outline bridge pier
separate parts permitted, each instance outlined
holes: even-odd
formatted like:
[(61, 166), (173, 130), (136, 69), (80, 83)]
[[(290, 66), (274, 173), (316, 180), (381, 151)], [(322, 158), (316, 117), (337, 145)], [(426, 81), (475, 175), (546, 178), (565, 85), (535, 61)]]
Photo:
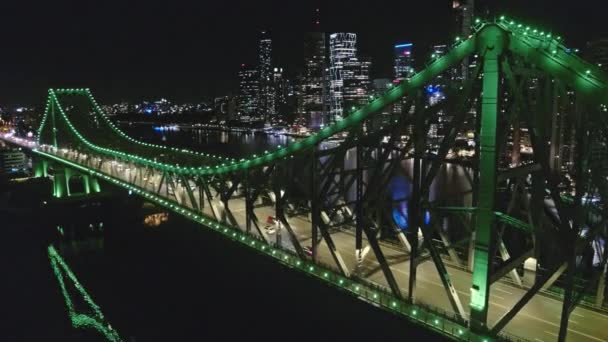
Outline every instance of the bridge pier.
[(48, 162), (47, 160), (42, 158), (34, 157), (32, 161), (33, 163), (34, 175), (36, 178), (43, 177), (47, 177), (48, 175)]
[(93, 177), (89, 175), (83, 174), (81, 176), (83, 180), (85, 192), (86, 194), (90, 194), (91, 192), (96, 193), (100, 192), (100, 187), (97, 178)]
[(61, 198), (65, 196), (69, 196), (69, 192), (68, 183), (69, 177), (67, 174), (67, 168), (58, 167), (54, 167), (53, 180), (53, 197)]
[[(82, 178), (85, 194), (98, 193), (101, 191), (101, 187), (97, 178), (87, 174), (83, 174), (70, 168), (57, 165), (53, 165), (53, 196), (59, 198), (71, 196), (73, 194), (69, 184), (72, 177), (80, 175)], [(47, 165), (48, 165), (48, 162), (42, 161)], [(45, 170), (47, 168), (41, 168), (41, 170)], [(47, 171), (44, 171), (43, 174)]]

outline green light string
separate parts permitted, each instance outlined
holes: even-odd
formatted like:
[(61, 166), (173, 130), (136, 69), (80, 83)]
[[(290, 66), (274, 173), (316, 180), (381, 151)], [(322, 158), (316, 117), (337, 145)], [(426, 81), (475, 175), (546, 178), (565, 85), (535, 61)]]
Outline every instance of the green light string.
[[(52, 244), (48, 248), (48, 254), (53, 271), (57, 279), (64, 298), (72, 326), (79, 329), (86, 328), (91, 328), (96, 330), (105, 336), (108, 341), (115, 342), (122, 342), (122, 340), (116, 331), (112, 329), (110, 325), (106, 322), (101, 310), (77, 279), (76, 277)], [(81, 295), (87, 304), (93, 309), (94, 317), (89, 316), (85, 314), (81, 314), (76, 312), (74, 304), (68, 292), (64, 279), (64, 273), (71, 280), (74, 286)]]
[[(40, 127), (38, 128), (38, 132), (37, 143), (41, 145), (41, 139), (43, 130), (47, 122), (51, 101), (50, 95), (47, 99), (45, 110), (41, 121)], [(53, 129), (55, 128), (50, 128)]]

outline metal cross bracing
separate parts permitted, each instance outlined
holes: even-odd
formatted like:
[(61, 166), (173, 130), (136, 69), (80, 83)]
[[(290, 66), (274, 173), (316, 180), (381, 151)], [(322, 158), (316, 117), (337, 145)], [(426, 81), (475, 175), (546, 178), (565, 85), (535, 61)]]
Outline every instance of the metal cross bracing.
[[(240, 160), (141, 142), (123, 133), (103, 113), (88, 89), (50, 90), (46, 110), (39, 132), (38, 155), (48, 163), (76, 169), (94, 179), (101, 178), (131, 189), (149, 199), (212, 227), (233, 227), (267, 245), (273, 245), (312, 265), (324, 265), (337, 273), (338, 280), (383, 287), (396, 303), (441, 306), (476, 339), (492, 338), (506, 332), (544, 340), (608, 340), (608, 334), (600, 327), (608, 321), (606, 315), (575, 309), (585, 295), (596, 292), (600, 305), (603, 301), (607, 254), (602, 244), (606, 236), (606, 178), (601, 161), (606, 148), (606, 104), (608, 100), (608, 78), (600, 69), (580, 59), (555, 36), (502, 18), (491, 22), (477, 22), (472, 37), (457, 40), (450, 52), (428, 64), (425, 69), (337, 123), (304, 140)], [(431, 106), (424, 97), (424, 87), (474, 53), (479, 63), (466, 83), (446, 87), (447, 100)], [(429, 131), (441, 112), (451, 114), (437, 148), (432, 147)], [(456, 141), (467, 134), (473, 135), (475, 155), (455, 159)], [(532, 256), (540, 263), (533, 277), (523, 277), (515, 270)], [(382, 109), (403, 100), (402, 114), (385, 114)], [(543, 291), (561, 289), (560, 300), (538, 295)], [(523, 136), (529, 137), (533, 153), (521, 154)], [(587, 318), (573, 327), (572, 312)], [(568, 156), (554, 144), (559, 141), (570, 148)], [(598, 261), (588, 269), (589, 253), (596, 254)], [(459, 184), (444, 181), (446, 176), (463, 178)], [(347, 137), (337, 144), (328, 139), (339, 134)], [(405, 186), (392, 183), (399, 178), (407, 179)]]

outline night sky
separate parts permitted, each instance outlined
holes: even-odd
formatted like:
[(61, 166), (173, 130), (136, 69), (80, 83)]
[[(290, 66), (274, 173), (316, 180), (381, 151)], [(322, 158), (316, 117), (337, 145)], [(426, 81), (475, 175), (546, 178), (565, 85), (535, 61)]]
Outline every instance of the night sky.
[[(312, 28), (314, 8), (321, 8), (321, 24), (325, 32), (346, 31), (358, 33), (360, 53), (372, 57), (374, 77), (389, 77), (392, 72), (391, 48), (394, 43), (412, 41), (416, 47), (415, 54), (427, 56), (426, 47), (452, 39), (451, 0), (349, 1), (291, 1), (239, 1), (155, 1), (105, 0), (53, 1), (3, 0), (0, 7), (0, 104), (41, 104), (49, 87), (90, 87), (102, 103), (124, 100), (156, 99), (163, 96), (175, 101), (198, 101), (210, 96), (224, 95), (236, 90), (238, 68), (241, 63), (256, 64), (258, 30), (270, 29), (274, 47), (274, 64), (285, 68), (294, 75), (302, 63), (302, 33)], [(557, 32), (565, 37), (567, 45), (582, 48), (586, 40), (608, 34), (608, 12), (604, 0), (552, 1), (540, 0), (477, 0), (480, 9), (514, 16), (521, 21)], [(424, 62), (424, 58), (417, 57), (417, 62)]]

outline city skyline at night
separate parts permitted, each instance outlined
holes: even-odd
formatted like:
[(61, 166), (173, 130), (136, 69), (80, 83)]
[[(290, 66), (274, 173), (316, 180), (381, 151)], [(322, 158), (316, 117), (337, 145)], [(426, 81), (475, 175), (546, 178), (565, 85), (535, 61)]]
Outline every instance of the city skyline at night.
[[(234, 94), (238, 86), (238, 71), (241, 64), (257, 64), (259, 30), (268, 30), (273, 40), (273, 57), (292, 79), (304, 70), (304, 34), (314, 28), (314, 10), (320, 7), (323, 32), (354, 32), (358, 34), (359, 48), (362, 54), (371, 57), (373, 65), (371, 78), (392, 77), (392, 46), (404, 39), (415, 43), (418, 69), (427, 59), (431, 46), (448, 43), (455, 33), (454, 14), (451, 1), (381, 3), (369, 5), (341, 2), (320, 5), (314, 2), (288, 4), (272, 1), (263, 1), (254, 6), (238, 1), (230, 6), (211, 4), (173, 6), (166, 12), (161, 5), (148, 4), (142, 5), (108, 2), (90, 10), (79, 4), (60, 1), (51, 5), (39, 4), (33, 12), (16, 3), (2, 4), (3, 45), (9, 48), (0, 58), (0, 71), (5, 81), (0, 96), (0, 104), (37, 104), (34, 94), (54, 85), (94, 87), (106, 101), (116, 102), (166, 97), (182, 102)], [(589, 1), (574, 7), (568, 2), (551, 2), (549, 6), (554, 15), (545, 17), (542, 2), (531, 4), (526, 1), (512, 1), (508, 3), (488, 0), (475, 2), (476, 12), (482, 16), (500, 12), (523, 18), (541, 18), (543, 26), (565, 33), (568, 41), (582, 49), (588, 40), (600, 38), (606, 31), (589, 17), (599, 16), (598, 5)], [(52, 22), (52, 18), (67, 13), (73, 20)], [(46, 39), (44, 27), (54, 27), (49, 32), (53, 40)], [(348, 8), (348, 17), (342, 14), (343, 8)], [(114, 89), (128, 89), (122, 92)]]

